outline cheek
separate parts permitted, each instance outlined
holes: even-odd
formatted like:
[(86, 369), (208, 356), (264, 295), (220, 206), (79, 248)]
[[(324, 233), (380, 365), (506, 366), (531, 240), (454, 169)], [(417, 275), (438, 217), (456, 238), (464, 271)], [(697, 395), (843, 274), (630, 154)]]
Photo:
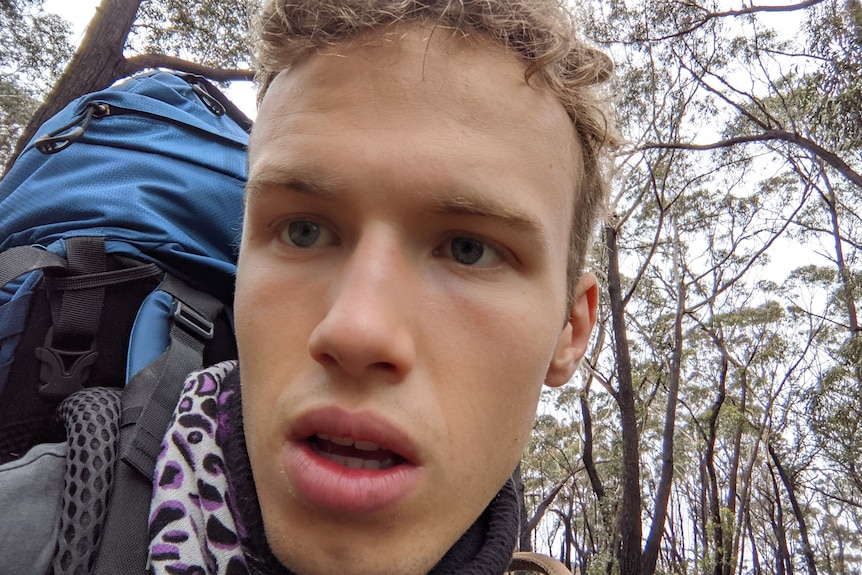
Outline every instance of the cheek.
[(237, 340), (241, 361), (243, 356), (254, 359), (254, 368), (272, 365), (275, 360), (283, 361), (287, 355), (305, 350), (304, 342), (300, 345), (304, 326), (308, 321), (308, 316), (312, 311), (312, 303), (307, 296), (312, 290), (301, 290), (279, 266), (264, 256), (259, 256), (253, 252), (247, 252), (241, 255), (238, 268), (234, 306)]
[(499, 312), (479, 316), (463, 313), (463, 329), (455, 330), (444, 338), (445, 346), (439, 353), (439, 357), (458, 358), (446, 363), (448, 375), (441, 378), (444, 383), (438, 390), (440, 401), (447, 416), (453, 453), (459, 453), (466, 449), (461, 465), (472, 466), (474, 471), (493, 474), (501, 481), (512, 472), (529, 438), (541, 389), (556, 339), (556, 333), (547, 323), (544, 327), (534, 319), (519, 318)]
[(236, 333), (242, 377), (244, 409), (250, 417), (247, 421), (262, 422), (274, 414), (272, 407), (280, 395), (284, 381), (291, 380), (291, 370), (298, 369), (302, 356), (306, 353), (307, 339), (302, 337), (303, 329), (302, 307), (298, 297), (285, 297), (285, 285), (279, 279), (278, 274), (259, 258), (245, 254), (241, 257), (238, 271), (234, 305)]

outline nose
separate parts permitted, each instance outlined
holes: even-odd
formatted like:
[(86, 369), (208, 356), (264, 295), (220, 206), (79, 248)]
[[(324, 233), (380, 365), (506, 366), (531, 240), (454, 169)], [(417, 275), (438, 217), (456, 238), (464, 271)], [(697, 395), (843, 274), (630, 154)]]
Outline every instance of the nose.
[(325, 317), (314, 329), (309, 339), (309, 352), (316, 361), (328, 369), (340, 371), (354, 381), (372, 379), (395, 383), (404, 379), (415, 365), (416, 351), (409, 323), (411, 300), (416, 298), (411, 289), (411, 265), (390, 233), (369, 233), (362, 237), (351, 254), (340, 264), (328, 294), (329, 303)]

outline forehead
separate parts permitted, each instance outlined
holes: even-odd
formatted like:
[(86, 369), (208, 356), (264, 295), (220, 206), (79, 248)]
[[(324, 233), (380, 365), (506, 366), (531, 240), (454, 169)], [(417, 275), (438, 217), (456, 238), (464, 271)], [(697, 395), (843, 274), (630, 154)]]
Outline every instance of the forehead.
[[(329, 122), (336, 131), (373, 123), (381, 128), (402, 126), (404, 117), (392, 107), (399, 104), (402, 111), (427, 120), (432, 117), (453, 129), (453, 139), (463, 129), (488, 132), (495, 130), (497, 140), (502, 136), (518, 146), (539, 146), (549, 163), (572, 164), (571, 182), (580, 171), (580, 153), (573, 127), (564, 108), (554, 96), (524, 79), (526, 63), (513, 53), (480, 35), (466, 35), (448, 28), (400, 24), (311, 55), (278, 74), (263, 99), (260, 112), (265, 121), (256, 125), (250, 143), (250, 154), (255, 157), (259, 148), (271, 148), (273, 132), (289, 130), (289, 116), (304, 112), (315, 114), (321, 129)], [(282, 121), (278, 125), (268, 122), (274, 117)]]
[(523, 215), (561, 252), (567, 252), (576, 178), (581, 171), (579, 149), (568, 114), (554, 96), (524, 81), (525, 63), (503, 48), (480, 38), (454, 36), (451, 31), (412, 27), (388, 32), (363, 43), (335, 48), (311, 56), (275, 77), (263, 101), (250, 143), (248, 201), (252, 201), (262, 191), (302, 187), (320, 192), (352, 190), (350, 194), (336, 194), (340, 201), (376, 202), (416, 210), (427, 210), (440, 205), (496, 206), (490, 212)]

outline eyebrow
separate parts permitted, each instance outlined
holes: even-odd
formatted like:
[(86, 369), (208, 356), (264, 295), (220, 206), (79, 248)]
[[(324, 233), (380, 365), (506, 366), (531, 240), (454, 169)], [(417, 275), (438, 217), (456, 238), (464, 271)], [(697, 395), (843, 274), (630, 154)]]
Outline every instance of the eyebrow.
[(433, 198), (431, 202), (431, 211), (438, 214), (487, 218), (500, 221), (507, 227), (534, 235), (547, 245), (548, 241), (543, 226), (533, 217), (498, 201), (478, 192), (477, 194), (465, 195), (442, 196)]
[[(422, 194), (426, 199), (426, 209), (433, 214), (485, 218), (499, 221), (509, 228), (533, 235), (544, 245), (550, 245), (544, 228), (536, 218), (479, 191), (464, 194), (453, 194), (432, 192)], [(304, 195), (334, 202), (339, 200), (343, 194), (339, 191), (345, 185), (344, 180), (329, 173), (289, 169), (267, 169), (265, 176), (248, 180), (247, 192), (257, 195), (266, 195), (284, 190), (288, 190)]]
[(336, 200), (339, 196), (337, 191), (342, 185), (341, 179), (328, 174), (298, 173), (297, 171), (288, 169), (284, 170), (277, 169), (267, 169), (263, 175), (249, 179), (246, 185), (246, 198), (250, 195), (259, 196), (265, 196), (285, 190), (291, 190), (307, 196), (314, 196), (329, 200)]

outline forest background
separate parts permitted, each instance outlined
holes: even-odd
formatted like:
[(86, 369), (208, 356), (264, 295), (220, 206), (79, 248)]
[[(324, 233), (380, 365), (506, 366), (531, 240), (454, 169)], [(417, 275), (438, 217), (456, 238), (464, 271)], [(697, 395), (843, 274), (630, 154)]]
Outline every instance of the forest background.
[[(862, 11), (859, 0), (812, 0), (783, 4), (770, 0), (628, 0), (582, 0), (576, 8), (583, 33), (616, 60), (615, 112), (627, 143), (616, 156), (609, 218), (595, 242), (591, 264), (603, 281), (599, 325), (581, 372), (562, 391), (548, 392), (520, 473), (524, 507), (521, 547), (553, 554), (579, 574), (862, 574), (862, 342), (857, 314), (862, 278)], [(102, 0), (83, 36), (72, 35), (70, 24), (47, 9), (45, 0), (0, 0), (0, 163), (8, 163), (41, 122), (77, 96), (144, 69), (161, 66), (200, 73), (224, 84), (252, 77), (246, 24), (258, 5), (240, 1)]]

